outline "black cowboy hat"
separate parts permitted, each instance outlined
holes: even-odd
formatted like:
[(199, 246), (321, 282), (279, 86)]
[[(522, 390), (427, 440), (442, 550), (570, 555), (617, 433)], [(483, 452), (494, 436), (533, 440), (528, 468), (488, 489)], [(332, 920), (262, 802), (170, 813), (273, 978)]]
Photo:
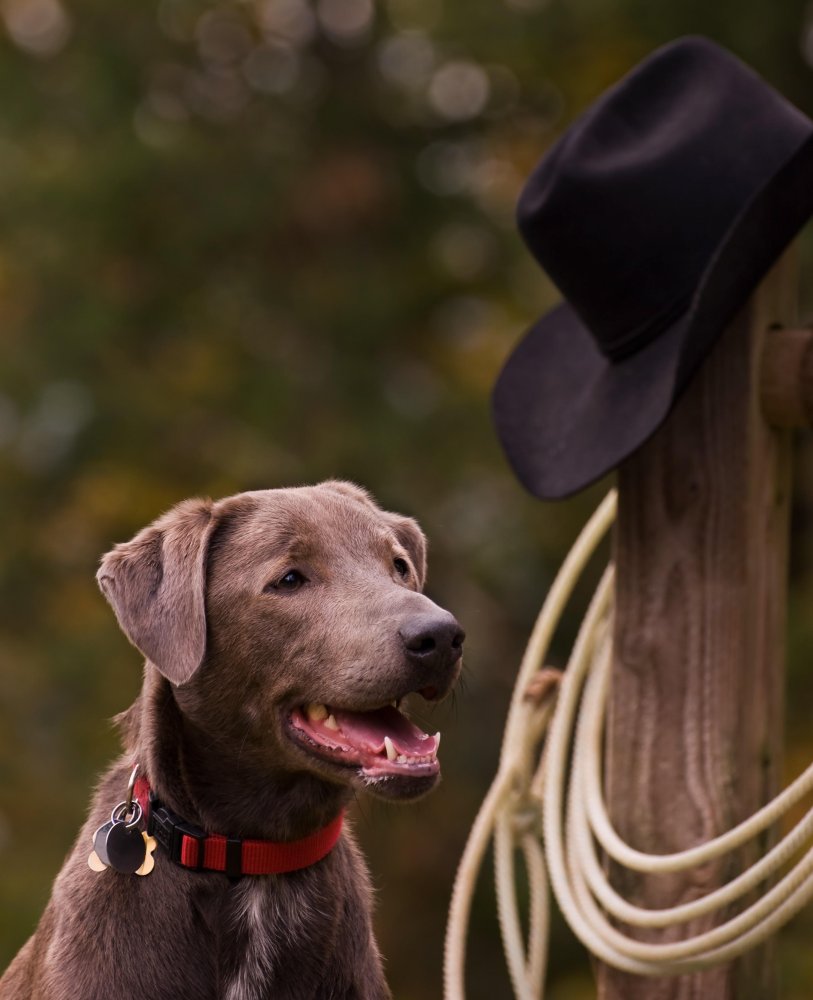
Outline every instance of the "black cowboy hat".
[(559, 139), (530, 176), (518, 202), (518, 227), (535, 257), (562, 293), (566, 301), (538, 321), (513, 351), (497, 380), (493, 396), (494, 419), (501, 442), (520, 481), (536, 496), (553, 500), (572, 494), (614, 468), (658, 428), (738, 307), (813, 212), (813, 123), (734, 56), (704, 38), (680, 38), (656, 51), (591, 106)]

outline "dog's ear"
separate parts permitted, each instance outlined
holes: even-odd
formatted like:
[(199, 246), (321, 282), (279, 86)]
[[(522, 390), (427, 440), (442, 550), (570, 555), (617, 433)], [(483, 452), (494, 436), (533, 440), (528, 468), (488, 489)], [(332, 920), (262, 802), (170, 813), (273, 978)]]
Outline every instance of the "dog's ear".
[(182, 684), (192, 676), (203, 660), (206, 642), (205, 595), (207, 550), (217, 519), (213, 516), (213, 502), (205, 500), (189, 500), (177, 505), (127, 543), (119, 544), (103, 558), (97, 577), (100, 588), (112, 606), (122, 630), (132, 643), (173, 683)]
[(399, 515), (389, 514), (390, 523), (397, 538), (409, 555), (417, 573), (419, 586), (422, 591), (425, 583), (427, 570), (427, 546), (426, 537), (415, 520)]

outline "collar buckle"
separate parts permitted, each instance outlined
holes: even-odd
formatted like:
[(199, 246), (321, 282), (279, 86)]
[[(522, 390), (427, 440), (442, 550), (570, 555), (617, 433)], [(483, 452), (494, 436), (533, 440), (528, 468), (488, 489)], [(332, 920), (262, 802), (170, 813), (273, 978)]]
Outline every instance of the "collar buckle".
[[(200, 871), (204, 869), (206, 833), (199, 827), (184, 820), (161, 803), (150, 790), (150, 804), (148, 834), (153, 835), (172, 861)], [(189, 865), (184, 858), (184, 837), (188, 837), (196, 843), (196, 852), (197, 864)]]

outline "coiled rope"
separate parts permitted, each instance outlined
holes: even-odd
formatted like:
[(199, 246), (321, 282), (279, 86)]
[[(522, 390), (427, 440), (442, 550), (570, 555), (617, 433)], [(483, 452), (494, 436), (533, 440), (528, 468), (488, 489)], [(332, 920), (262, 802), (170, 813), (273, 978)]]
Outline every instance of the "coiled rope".
[[(489, 841), (493, 838), (498, 919), (512, 989), (519, 1000), (540, 1000), (544, 996), (549, 912), (549, 887), (573, 932), (596, 957), (613, 966), (635, 974), (657, 976), (685, 973), (728, 962), (769, 938), (813, 897), (813, 808), (768, 852), (730, 882), (699, 899), (665, 909), (651, 910), (631, 905), (610, 884), (597, 854), (596, 843), (614, 860), (636, 871), (655, 874), (681, 871), (704, 864), (738, 848), (769, 827), (813, 789), (813, 763), (770, 803), (724, 834), (688, 850), (666, 855), (651, 855), (634, 850), (620, 839), (609, 819), (602, 792), (602, 746), (612, 653), (613, 568), (608, 566), (589, 605), (556, 696), (538, 700), (526, 695), (544, 664), (554, 631), (583, 569), (613, 521), (617, 502), (613, 491), (604, 499), (569, 553), (543, 605), (522, 660), (507, 719), (497, 774), (474, 822), (455, 880), (447, 927), (444, 970), (444, 1000), (464, 1000), (466, 936), (474, 888)], [(708, 915), (750, 893), (798, 856), (787, 872), (741, 912), (711, 929), (676, 942), (654, 943), (635, 940), (611, 923), (611, 917), (641, 928), (663, 928)], [(523, 853), (530, 891), (527, 943), (523, 936), (516, 891), (515, 849)]]

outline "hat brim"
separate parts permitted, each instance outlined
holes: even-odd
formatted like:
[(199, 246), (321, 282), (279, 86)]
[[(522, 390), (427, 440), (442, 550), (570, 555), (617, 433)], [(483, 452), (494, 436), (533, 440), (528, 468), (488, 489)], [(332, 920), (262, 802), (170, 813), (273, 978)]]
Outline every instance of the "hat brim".
[(620, 361), (612, 362), (598, 350), (593, 336), (567, 302), (560, 305), (535, 323), (511, 353), (498, 377), (492, 397), (493, 417), (501, 443), (520, 482), (533, 494), (544, 499), (563, 499), (602, 477), (643, 444), (663, 422), (689, 379), (744, 301), (813, 212), (813, 128), (810, 134), (777, 172), (753, 196), (730, 225), (701, 276), (688, 310), (652, 341)]

